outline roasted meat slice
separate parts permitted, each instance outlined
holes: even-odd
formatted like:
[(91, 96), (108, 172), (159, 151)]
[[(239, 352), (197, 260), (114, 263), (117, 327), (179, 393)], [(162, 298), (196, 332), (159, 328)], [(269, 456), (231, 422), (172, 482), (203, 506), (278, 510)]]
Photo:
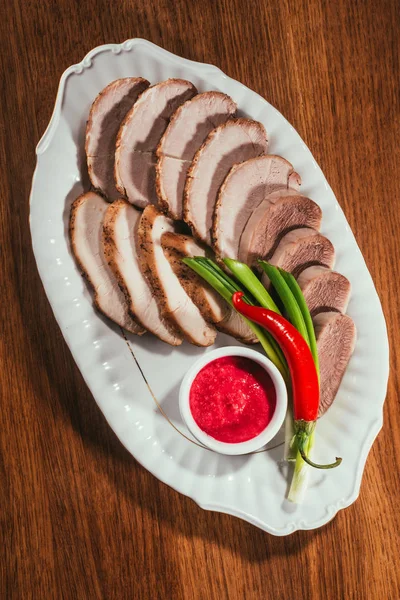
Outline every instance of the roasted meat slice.
[(217, 329), (221, 332), (227, 334), (246, 344), (254, 344), (258, 343), (258, 339), (240, 315), (233, 308), (224, 319), (224, 320), (217, 324)]
[(190, 226), (195, 236), (211, 246), (211, 231), (214, 211), (219, 190), (230, 169), (236, 164), (266, 153), (268, 145), (266, 132), (264, 126), (259, 122), (244, 118), (229, 120), (212, 131), (195, 155), (188, 171), (184, 194), (184, 208), (183, 213), (184, 219)]
[(163, 234), (161, 241), (164, 252), (173, 270), (186, 292), (199, 309), (205, 320), (210, 323), (216, 324), (223, 320), (230, 310), (228, 304), (219, 296), (217, 292), (202, 279), (189, 267), (182, 262), (183, 257), (204, 256), (209, 252), (204, 247), (199, 244), (191, 237), (183, 234), (168, 232)]
[(116, 80), (111, 83), (99, 93), (92, 105), (87, 124), (85, 146), (89, 178), (94, 188), (104, 194), (110, 202), (121, 195), (115, 187), (114, 174), (115, 149), (118, 130), (124, 118), (142, 92), (149, 86), (149, 82), (141, 77), (136, 78), (125, 78)]
[(182, 337), (176, 335), (175, 331), (165, 322), (159, 312), (158, 306), (147, 278), (143, 274), (140, 266), (138, 242), (138, 229), (141, 213), (125, 200), (120, 199), (111, 204), (106, 211), (103, 224), (104, 252), (108, 263), (126, 297), (131, 315), (145, 328), (163, 341), (173, 345), (178, 345), (182, 343)]
[(169, 124), (157, 148), (156, 187), (159, 207), (174, 219), (182, 219), (183, 195), (187, 172), (195, 153), (200, 147), (209, 133), (216, 127), (234, 116), (237, 108), (235, 103), (228, 95), (215, 91), (209, 91), (195, 96), (179, 107), (172, 116)]
[(170, 233), (165, 233), (162, 238), (162, 245), (166, 256), (179, 280), (187, 293), (198, 308), (206, 321), (215, 325), (217, 329), (245, 343), (256, 343), (257, 339), (241, 317), (220, 297), (218, 293), (192, 270), (182, 262), (182, 258), (189, 257), (211, 255), (211, 251), (190, 237), (182, 234)]
[(78, 197), (72, 205), (70, 219), (70, 236), (72, 249), (82, 273), (87, 279), (94, 291), (94, 304), (103, 314), (128, 331), (141, 335), (146, 330), (134, 320), (129, 313), (126, 299), (118, 284), (117, 280), (107, 262), (103, 251), (102, 234), (104, 217), (109, 205), (102, 196), (93, 192), (89, 192)]
[(126, 116), (118, 132), (115, 157), (115, 176), (116, 186), (120, 193), (127, 197), (129, 202), (142, 208), (151, 203), (157, 203), (157, 198), (155, 188), (155, 171), (156, 157), (155, 152), (166, 129), (170, 118), (177, 108), (187, 100), (195, 95), (197, 90), (190, 82), (179, 79), (169, 79), (150, 87), (144, 91)]
[(167, 232), (174, 232), (175, 227), (172, 221), (150, 204), (144, 211), (141, 217), (138, 230), (141, 266), (150, 283), (161, 314), (177, 332), (190, 342), (199, 346), (208, 346), (214, 343), (216, 335), (216, 331), (214, 327), (206, 322), (198, 309), (181, 284), (164, 252), (161, 243), (162, 236)]

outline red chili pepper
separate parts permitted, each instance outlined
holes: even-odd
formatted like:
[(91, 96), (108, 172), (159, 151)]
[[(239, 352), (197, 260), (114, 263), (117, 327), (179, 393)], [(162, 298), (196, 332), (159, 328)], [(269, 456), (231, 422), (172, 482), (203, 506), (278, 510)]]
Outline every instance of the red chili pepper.
[(244, 316), (267, 330), (274, 338), (282, 349), (289, 367), (292, 383), (293, 406), (295, 429), (295, 435), (298, 449), (303, 459), (309, 464), (317, 468), (332, 468), (338, 466), (341, 462), (342, 458), (336, 458), (336, 462), (328, 465), (319, 465), (311, 461), (306, 455), (306, 444), (315, 427), (320, 400), (318, 376), (312, 354), (307, 343), (295, 327), (283, 317), (273, 311), (264, 308), (249, 305), (243, 299), (243, 292), (236, 292), (232, 297), (233, 304), (236, 310)]

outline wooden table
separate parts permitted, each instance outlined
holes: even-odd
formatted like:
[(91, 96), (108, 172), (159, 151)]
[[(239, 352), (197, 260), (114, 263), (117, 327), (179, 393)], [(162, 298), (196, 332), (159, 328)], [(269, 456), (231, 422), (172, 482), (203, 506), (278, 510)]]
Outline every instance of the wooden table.
[[(396, 600), (400, 598), (399, 555), (400, 352), (399, 280), (400, 189), (399, 10), (398, 0), (350, 0), (244, 1), (102, 0), (13, 0), (2, 5), (0, 23), (1, 40), (1, 150), (0, 203), (1, 317), (0, 354), (1, 374), (0, 597), (6, 599), (173, 599), (275, 599)], [(155, 479), (126, 452), (107, 425), (85, 385), (56, 324), (37, 273), (28, 228), (28, 198), (35, 161), (34, 148), (49, 121), (61, 72), (97, 45), (136, 36), (146, 38), (184, 57), (214, 64), (264, 96), (284, 114), (306, 141), (330, 182), (353, 229), (383, 302), (391, 341), (391, 375), (384, 413), (385, 423), (369, 457), (358, 501), (321, 529), (277, 539), (233, 517), (205, 512)]]

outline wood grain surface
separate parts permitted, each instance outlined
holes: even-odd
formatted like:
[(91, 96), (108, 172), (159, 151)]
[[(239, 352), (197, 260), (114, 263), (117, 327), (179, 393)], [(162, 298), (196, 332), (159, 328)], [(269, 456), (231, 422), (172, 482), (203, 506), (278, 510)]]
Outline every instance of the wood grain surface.
[[(0, 475), (0, 597), (4, 599), (145, 599), (219, 599), (345, 599), (398, 600), (400, 596), (399, 568), (400, 342), (399, 282), (400, 278), (400, 97), (400, 9), (398, 0), (296, 0), (218, 0), (117, 0), (13, 0), (1, 3), (0, 220), (0, 394)], [(391, 374), (384, 412), (385, 424), (369, 456), (358, 501), (321, 529), (277, 539), (236, 518), (204, 511), (148, 474), (124, 449), (106, 423), (84, 383), (52, 315), (35, 266), (28, 225), (28, 199), (35, 162), (35, 147), (50, 118), (61, 72), (98, 44), (122, 41), (130, 37), (144, 37), (188, 59), (213, 63), (265, 97), (285, 115), (308, 144), (331, 184), (355, 234), (381, 298), (388, 325), (391, 347)]]

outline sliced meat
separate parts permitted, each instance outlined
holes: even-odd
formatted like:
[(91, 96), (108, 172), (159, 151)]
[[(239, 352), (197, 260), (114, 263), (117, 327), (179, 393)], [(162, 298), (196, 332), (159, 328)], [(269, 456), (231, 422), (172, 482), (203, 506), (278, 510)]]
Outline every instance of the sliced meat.
[(157, 204), (160, 209), (173, 219), (178, 220), (182, 220), (183, 193), (188, 169), (191, 163), (187, 161), (163, 155), (158, 160), (155, 169), (155, 187), (158, 200)]
[(230, 120), (214, 129), (208, 136), (203, 144), (195, 155), (188, 171), (184, 193), (184, 219), (191, 227), (194, 235), (211, 246), (211, 232), (214, 210), (219, 189), (232, 166), (258, 156), (265, 154), (268, 146), (267, 135), (264, 127), (261, 123), (248, 119), (240, 118)]
[(233, 337), (244, 344), (254, 344), (258, 343), (258, 339), (240, 315), (236, 311), (232, 309), (225, 318), (224, 320), (217, 324), (217, 329), (221, 332)]
[[(271, 194), (278, 190), (285, 190), (289, 195), (288, 187), (300, 185), (300, 177), (294, 170), (292, 165), (282, 157), (273, 155), (264, 155), (246, 161), (241, 164), (236, 165), (230, 170), (219, 191), (213, 218), (212, 239), (215, 252), (220, 258), (238, 258), (240, 240), (249, 219), (259, 206), (265, 202), (268, 205), (276, 202)], [(258, 218), (263, 215), (265, 224), (265, 205), (263, 210), (259, 210), (252, 221), (252, 232), (254, 228), (254, 224), (258, 225)], [(244, 249), (247, 242), (243, 245), (242, 254), (247, 254)], [(248, 229), (246, 238), (249, 236), (250, 229)], [(263, 234), (258, 236), (260, 242)], [(279, 226), (279, 219), (275, 226)], [(286, 212), (290, 214), (290, 208)]]
[(210, 132), (215, 128), (234, 116), (237, 110), (237, 106), (230, 96), (216, 91), (209, 91), (197, 95), (180, 106), (174, 113), (157, 149), (157, 156), (160, 157), (164, 155), (188, 161), (192, 161), (195, 154)]
[(303, 196), (293, 190), (289, 189), (275, 192), (262, 201), (249, 218), (240, 239), (239, 250), (239, 260), (253, 266), (257, 259), (262, 257), (267, 259), (272, 256), (279, 243), (280, 239), (290, 231), (300, 228), (320, 229), (322, 217), (322, 212), (319, 206), (310, 199)]
[[(277, 247), (272, 257), (268, 259), (270, 263), (292, 273), (297, 278), (303, 270), (310, 266), (317, 265), (321, 265), (330, 269), (333, 268), (335, 260), (335, 251), (333, 245), (327, 238), (316, 231), (308, 228), (302, 228), (290, 232), (283, 237)], [(262, 279), (263, 284), (268, 287), (270, 283), (268, 278), (264, 272)]]
[(138, 239), (140, 250), (141, 266), (151, 285), (161, 313), (171, 324), (177, 332), (182, 334), (189, 342), (199, 346), (208, 346), (214, 343), (216, 335), (216, 331), (214, 327), (206, 323), (199, 310), (182, 287), (167, 258), (164, 253), (160, 240), (165, 232), (174, 232), (174, 222), (150, 205), (144, 211), (140, 220), (138, 231)]
[(205, 256), (211, 252), (198, 243), (191, 237), (181, 234), (168, 232), (163, 234), (161, 241), (164, 252), (175, 274), (188, 295), (199, 309), (204, 319), (208, 322), (216, 325), (222, 321), (232, 309), (229, 306), (219, 295), (214, 289), (201, 278), (189, 267), (182, 262), (184, 257)]
[(345, 313), (350, 297), (351, 289), (351, 285), (348, 279), (340, 273), (333, 271), (322, 266), (311, 266), (302, 271), (298, 278), (298, 282), (301, 288), (307, 304), (312, 316), (322, 312), (335, 311)]
[(142, 208), (151, 203), (156, 203), (157, 199), (155, 188), (155, 176), (156, 150), (165, 131), (171, 116), (180, 105), (196, 94), (197, 90), (190, 82), (179, 79), (168, 79), (149, 88), (143, 92), (133, 107), (126, 116), (118, 132), (115, 157), (115, 176), (116, 186), (120, 193), (126, 196), (129, 202)]
[(317, 231), (307, 228), (301, 228), (288, 233), (281, 240), (271, 259), (268, 259), (270, 263), (290, 272), (296, 277), (308, 266), (317, 265), (321, 265), (329, 268), (333, 268), (335, 260), (335, 250), (331, 242), (324, 236)]
[(199, 309), (205, 320), (215, 325), (217, 329), (247, 344), (253, 344), (259, 341), (237, 312), (232, 309), (219, 295), (219, 294), (191, 269), (181, 262), (183, 257), (205, 256), (210, 255), (211, 251), (190, 237), (181, 234), (165, 233), (162, 238), (162, 244), (164, 252), (181, 283), (187, 293)]
[(313, 320), (316, 332), (317, 340), (317, 345), (320, 367), (320, 401), (319, 416), (325, 413), (335, 399), (336, 395), (350, 359), (355, 347), (356, 339), (356, 329), (353, 320), (347, 315), (333, 312), (319, 313)]
[(104, 217), (103, 228), (104, 253), (108, 263), (114, 274), (122, 291), (125, 295), (131, 315), (145, 328), (163, 341), (175, 346), (182, 344), (182, 337), (176, 335), (175, 331), (170, 328), (159, 313), (158, 306), (149, 283), (143, 274), (139, 264), (138, 230), (141, 213), (125, 200), (120, 199), (109, 205)]
[(102, 234), (104, 217), (109, 205), (102, 196), (93, 192), (89, 192), (78, 197), (72, 205), (70, 219), (70, 236), (72, 249), (82, 273), (87, 279), (94, 291), (94, 304), (103, 314), (125, 329), (133, 333), (141, 335), (146, 331), (129, 315), (127, 302), (112, 271), (108, 265), (103, 252)]
[(85, 147), (89, 177), (94, 188), (106, 196), (111, 201), (121, 196), (115, 186), (114, 175), (115, 148), (118, 130), (124, 118), (142, 92), (149, 86), (149, 82), (141, 77), (136, 78), (125, 78), (116, 80), (111, 83), (99, 93), (92, 105), (87, 123)]
[[(156, 202), (155, 185), (155, 176), (156, 158), (153, 153), (133, 151), (130, 157), (131, 161), (129, 165), (130, 178), (128, 186), (131, 191), (127, 191), (128, 197), (128, 201), (139, 208), (144, 208), (147, 204)], [(132, 192), (134, 186), (134, 195)], [(132, 197), (135, 201), (131, 201)]]
[(175, 219), (182, 219), (183, 193), (188, 168), (196, 152), (212, 130), (235, 115), (237, 108), (236, 104), (228, 95), (214, 91), (209, 91), (195, 96), (179, 107), (174, 113), (157, 149), (158, 161), (156, 171), (156, 189), (160, 208)]

